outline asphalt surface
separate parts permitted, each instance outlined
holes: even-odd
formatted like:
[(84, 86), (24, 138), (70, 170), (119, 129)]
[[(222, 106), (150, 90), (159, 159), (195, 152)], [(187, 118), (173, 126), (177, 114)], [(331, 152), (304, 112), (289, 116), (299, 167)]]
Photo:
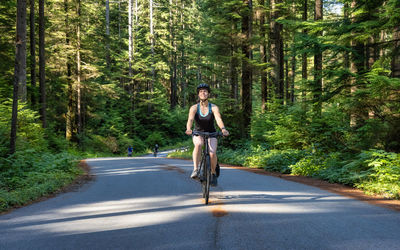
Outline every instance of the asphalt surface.
[(14, 211), (8, 214), (0, 216), (0, 249), (256, 249), (400, 249), (400, 213), (358, 201), (312, 187), (278, 178), (253, 173), (236, 169), (222, 168), (219, 186), (211, 189), (211, 204), (204, 206), (199, 183), (190, 179), (192, 164), (188, 161), (163, 158), (164, 154), (156, 158), (149, 156), (133, 158), (104, 158), (87, 160), (97, 178), (79, 189)]

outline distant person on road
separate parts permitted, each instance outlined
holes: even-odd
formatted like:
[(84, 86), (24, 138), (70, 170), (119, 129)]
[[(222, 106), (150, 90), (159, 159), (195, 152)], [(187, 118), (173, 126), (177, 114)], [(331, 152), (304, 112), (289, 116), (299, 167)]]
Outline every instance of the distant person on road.
[(132, 149), (131, 145), (129, 145), (128, 150), (128, 157), (131, 157), (132, 156), (133, 148)]
[[(219, 109), (216, 105), (209, 102), (208, 100), (210, 93), (210, 89), (209, 85), (205, 83), (202, 83), (197, 86), (198, 103), (190, 107), (188, 118), (186, 132), (184, 132), (188, 135), (192, 135), (193, 131), (192, 130), (193, 120), (195, 123), (195, 131), (208, 132), (216, 132), (214, 121), (216, 121), (217, 125), (221, 130), (224, 136), (228, 136), (229, 134), (225, 127), (220, 114)], [(200, 177), (199, 167), (199, 163), (201, 154), (201, 149), (204, 143), (201, 136), (193, 136), (193, 142), (194, 146), (193, 155), (193, 160), (194, 168), (192, 173), (191, 178), (195, 179)], [(216, 186), (217, 184), (217, 172), (216, 174), (217, 156), (216, 154), (217, 150), (217, 138), (210, 138), (208, 142), (211, 161), (211, 170), (212, 174), (211, 185)]]
[(158, 152), (158, 148), (159, 148), (158, 144), (156, 143), (154, 147), (154, 156), (156, 157)]

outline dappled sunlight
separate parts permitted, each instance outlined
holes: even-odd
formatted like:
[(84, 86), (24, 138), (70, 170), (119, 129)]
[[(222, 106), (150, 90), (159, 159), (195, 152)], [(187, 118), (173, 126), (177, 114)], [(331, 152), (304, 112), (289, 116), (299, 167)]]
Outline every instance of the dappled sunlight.
[(292, 213), (297, 214), (324, 213), (340, 212), (341, 210), (340, 206), (332, 206), (332, 204), (336, 204), (349, 199), (345, 197), (334, 195), (324, 195), (312, 194), (304, 192), (288, 192), (266, 191), (236, 190), (238, 191), (231, 191), (217, 195), (218, 200), (224, 204), (224, 208), (230, 212), (262, 213), (270, 214), (271, 213), (288, 214)]
[(125, 175), (137, 173), (146, 172), (156, 172), (160, 171), (160, 169), (154, 168), (142, 168), (138, 169), (138, 168), (133, 167), (131, 168), (116, 169), (102, 170), (95, 175), (100, 176), (104, 176), (121, 175)]
[(203, 205), (199, 204), (198, 195), (187, 195), (184, 199), (180, 196), (166, 196), (127, 199), (94, 203), (84, 204), (62, 208), (57, 210), (50, 210), (39, 215), (18, 218), (14, 219), (15, 228), (10, 229), (14, 231), (38, 234), (53, 233), (64, 235), (68, 235), (97, 232), (151, 226), (174, 222), (184, 219), (194, 214), (204, 212)]

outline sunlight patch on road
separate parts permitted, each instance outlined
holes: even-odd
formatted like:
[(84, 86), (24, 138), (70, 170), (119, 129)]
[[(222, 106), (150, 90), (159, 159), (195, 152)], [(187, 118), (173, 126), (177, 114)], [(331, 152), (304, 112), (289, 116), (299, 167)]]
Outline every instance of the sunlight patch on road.
[(198, 204), (197, 196), (193, 195), (192, 196), (183, 198), (180, 196), (156, 197), (152, 197), (111, 201), (85, 204), (63, 208), (56, 211), (50, 210), (42, 214), (21, 218), (15, 219), (14, 223), (18, 225), (12, 230), (32, 234), (50, 233), (48, 232), (64, 235), (68, 235), (116, 230), (143, 227), (175, 222), (191, 216), (197, 213), (204, 213), (204, 207)]
[[(230, 212), (261, 213), (277, 213), (281, 214), (300, 213), (304, 214), (313, 213), (328, 213), (337, 210), (329, 204), (347, 199), (346, 197), (331, 195), (333, 196), (311, 194), (303, 192), (276, 192), (272, 191), (268, 192), (256, 191), (229, 191), (227, 195), (220, 196), (218, 199), (224, 201), (224, 208)], [(315, 202), (326, 201), (326, 205), (315, 206)]]
[(133, 168), (114, 169), (106, 170), (101, 170), (101, 171), (96, 173), (96, 176), (107, 176), (122, 175), (126, 175), (143, 172), (157, 172), (161, 170), (154, 168), (141, 168), (135, 167)]

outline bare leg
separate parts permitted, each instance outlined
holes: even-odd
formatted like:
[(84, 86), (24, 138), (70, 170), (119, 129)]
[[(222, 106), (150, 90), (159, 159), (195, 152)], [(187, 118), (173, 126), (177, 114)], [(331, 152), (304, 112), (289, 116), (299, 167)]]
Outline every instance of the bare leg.
[(216, 174), (217, 156), (216, 154), (217, 150), (217, 139), (215, 138), (210, 138), (209, 141), (211, 164), (211, 172), (214, 174)]
[(193, 156), (194, 171), (195, 170), (197, 170), (199, 166), (199, 164), (201, 153), (201, 145), (195, 145), (192, 156)]
[(216, 169), (217, 159), (217, 155), (215, 153), (211, 153), (210, 151), (211, 165), (212, 174), (216, 174)]

